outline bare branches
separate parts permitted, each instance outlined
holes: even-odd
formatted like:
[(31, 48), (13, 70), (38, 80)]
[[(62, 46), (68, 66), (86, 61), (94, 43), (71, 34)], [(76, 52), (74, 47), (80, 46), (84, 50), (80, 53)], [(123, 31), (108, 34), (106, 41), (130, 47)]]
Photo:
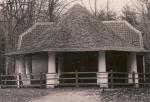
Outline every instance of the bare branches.
[(34, 21), (38, 21), (40, 17), (40, 14), (42, 10), (41, 10), (45, 1), (46, 0), (41, 0), (41, 2), (39, 2), (39, 6), (40, 5), (38, 9), (37, 10), (36, 20)]
[(32, 25), (32, 17), (33, 5), (33, 1), (35, 0), (7, 0), (7, 1), (2, 4), (1, 3), (2, 8), (1, 13), (2, 14), (4, 19), (5, 19), (6, 22), (7, 20), (7, 28), (8, 34), (7, 38), (6, 38), (8, 42), (7, 43), (11, 44), (11, 47), (7, 47), (6, 46), (7, 50), (15, 50), (18, 37), (19, 34), (25, 30), (23, 29), (25, 29)]
[(95, 13), (92, 7), (91, 0), (89, 0), (89, 2), (90, 8), (93, 14), (96, 14), (96, 11)]
[(84, 0), (80, 0), (81, 3), (84, 7), (85, 8), (87, 9), (83, 1)]
[(121, 18), (127, 21), (134, 26), (137, 25), (137, 21), (138, 23), (137, 18), (137, 14), (134, 9), (131, 9), (131, 7), (127, 5), (125, 6), (124, 7), (122, 11), (123, 15), (122, 14)]
[(56, 14), (56, 18), (58, 18), (62, 12), (66, 7), (72, 3), (77, 1), (78, 0), (73, 0), (69, 2), (62, 7), (58, 14), (57, 16)]
[(117, 18), (117, 16), (115, 12), (111, 11), (107, 12), (103, 9), (101, 9), (101, 11), (100, 9), (97, 15), (97, 17), (100, 18), (98, 19), (102, 21), (109, 20), (116, 20)]
[(7, 28), (8, 34), (7, 38), (10, 44), (13, 44), (10, 46), (12, 47), (7, 49), (11, 49), (15, 50), (15, 48), (17, 44), (19, 34), (20, 34), (32, 25), (34, 22), (39, 21), (48, 21), (52, 22), (57, 21), (57, 20), (61, 15), (66, 8), (71, 4), (77, 1), (78, 0), (72, 0), (67, 3), (62, 0), (8, 0), (4, 2), (1, 5), (2, 10), (0, 11), (3, 16), (4, 20), (7, 21)]

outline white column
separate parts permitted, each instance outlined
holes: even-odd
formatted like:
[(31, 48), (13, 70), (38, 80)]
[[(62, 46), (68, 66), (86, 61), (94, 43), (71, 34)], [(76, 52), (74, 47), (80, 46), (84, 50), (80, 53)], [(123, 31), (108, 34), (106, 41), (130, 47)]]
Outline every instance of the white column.
[[(20, 72), (22, 76), (21, 75), (21, 79), (23, 79), (26, 73), (25, 66), (24, 56), (18, 56), (16, 59), (16, 74), (18, 74), (17, 79), (18, 80), (19, 80), (19, 74)], [(19, 81), (18, 82), (17, 80), (17, 85), (19, 85)], [(22, 81), (23, 83), (25, 82), (23, 81)]]
[(99, 87), (108, 87), (108, 74), (106, 70), (106, 60), (105, 51), (100, 51), (98, 57), (98, 71), (99, 73), (97, 75), (98, 79), (97, 80), (97, 84), (101, 86)]
[[(127, 68), (128, 66), (128, 71), (130, 74), (129, 73), (128, 78), (132, 78), (130, 79), (128, 79), (128, 83), (133, 83), (132, 74), (133, 72), (137, 73), (137, 64), (136, 53), (133, 53), (133, 52), (129, 54), (128, 57), (128, 63)], [(138, 79), (135, 79), (135, 83), (138, 83), (139, 82)], [(138, 74), (135, 74), (135, 78), (138, 78)], [(136, 87), (138, 87), (138, 84), (136, 84)]]
[(29, 74), (32, 74), (32, 56), (26, 56), (25, 58), (25, 62), (26, 74), (27, 82), (26, 80), (26, 85), (31, 85), (31, 75)]
[[(57, 80), (56, 79), (50, 79), (48, 80), (48, 78), (57, 78), (57, 74), (56, 74), (56, 58), (55, 58), (55, 52), (48, 52), (48, 74), (47, 74), (47, 84), (49, 84), (49, 85), (47, 85), (47, 88), (54, 88), (55, 86), (54, 84), (57, 84)], [(53, 84), (53, 85), (52, 84)]]

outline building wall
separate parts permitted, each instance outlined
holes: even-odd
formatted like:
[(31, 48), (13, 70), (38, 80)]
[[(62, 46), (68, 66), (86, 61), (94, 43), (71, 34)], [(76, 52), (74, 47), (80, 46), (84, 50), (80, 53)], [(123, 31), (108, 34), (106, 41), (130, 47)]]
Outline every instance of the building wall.
[[(37, 55), (32, 55), (32, 74), (39, 74), (40, 72), (45, 73), (49, 72), (48, 71), (48, 56), (46, 55), (35, 54)], [(37, 75), (32, 77), (39, 79), (41, 77)]]

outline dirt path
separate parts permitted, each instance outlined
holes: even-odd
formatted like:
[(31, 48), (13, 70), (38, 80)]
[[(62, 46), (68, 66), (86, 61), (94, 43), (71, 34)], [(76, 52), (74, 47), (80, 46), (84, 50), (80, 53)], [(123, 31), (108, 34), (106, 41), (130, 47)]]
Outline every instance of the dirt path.
[(41, 97), (37, 99), (33, 99), (30, 101), (28, 102), (100, 102), (100, 98), (98, 94), (99, 91), (96, 89), (78, 89), (66, 88), (62, 89), (62, 88), (60, 89), (51, 89), (49, 95), (42, 97)]

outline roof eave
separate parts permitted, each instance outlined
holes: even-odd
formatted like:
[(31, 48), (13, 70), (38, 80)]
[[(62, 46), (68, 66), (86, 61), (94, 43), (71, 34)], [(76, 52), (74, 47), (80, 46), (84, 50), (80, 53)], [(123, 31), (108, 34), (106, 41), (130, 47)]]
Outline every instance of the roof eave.
[(149, 53), (150, 51), (150, 50), (147, 50), (143, 48), (133, 48), (135, 49), (131, 48), (124, 48), (122, 47), (118, 48), (112, 47), (114, 48), (110, 47), (105, 47), (101, 48), (49, 48), (42, 50), (36, 51), (38, 50), (30, 51), (16, 51), (4, 54), (7, 56), (19, 55), (24, 54), (28, 54), (42, 52), (46, 52), (50, 51), (55, 52), (77, 52), (92, 51), (116, 51), (131, 52), (135, 52), (139, 53), (137, 52), (145, 53)]

